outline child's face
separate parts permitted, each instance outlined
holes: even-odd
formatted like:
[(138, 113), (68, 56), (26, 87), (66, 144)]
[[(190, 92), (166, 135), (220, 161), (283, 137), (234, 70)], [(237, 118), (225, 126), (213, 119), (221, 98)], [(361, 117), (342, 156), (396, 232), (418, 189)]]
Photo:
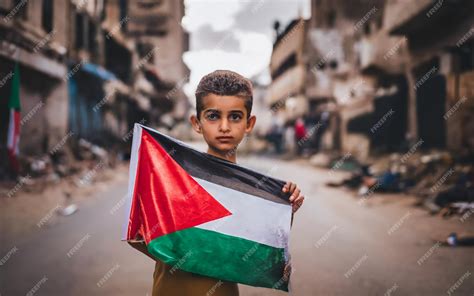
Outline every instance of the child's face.
[(209, 94), (202, 99), (203, 106), (202, 111), (198, 117), (192, 115), (191, 120), (193, 127), (197, 132), (202, 134), (210, 149), (222, 155), (234, 150), (242, 140), (246, 133), (250, 133), (253, 128), (256, 120), (255, 116), (250, 116), (247, 120), (247, 111), (245, 107), (245, 99), (234, 96), (221, 96), (213, 94)]

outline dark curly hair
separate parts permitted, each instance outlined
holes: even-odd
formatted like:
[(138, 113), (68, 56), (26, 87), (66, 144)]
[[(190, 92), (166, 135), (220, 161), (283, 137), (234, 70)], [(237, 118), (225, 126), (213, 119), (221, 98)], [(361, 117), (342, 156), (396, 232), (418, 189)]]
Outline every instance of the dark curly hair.
[(250, 117), (253, 100), (253, 95), (252, 84), (250, 80), (235, 72), (227, 70), (217, 70), (202, 77), (198, 85), (195, 93), (196, 101), (196, 110), (198, 119), (203, 108), (202, 100), (207, 94), (212, 94), (224, 96), (236, 96), (245, 99), (245, 107), (247, 111), (247, 117)]

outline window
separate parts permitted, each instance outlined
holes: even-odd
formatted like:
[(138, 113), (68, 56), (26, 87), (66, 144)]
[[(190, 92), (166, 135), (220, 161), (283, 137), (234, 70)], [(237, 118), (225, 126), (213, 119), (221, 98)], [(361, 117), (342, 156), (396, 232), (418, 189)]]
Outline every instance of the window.
[(18, 10), (17, 15), (18, 18), (24, 20), (28, 19), (27, 18), (27, 12), (28, 2), (23, 0), (16, 0), (14, 1), (13, 2), (13, 9), (17, 9)]
[(107, 0), (103, 0), (103, 5), (100, 17), (103, 22), (106, 19), (107, 15)]
[(336, 18), (336, 11), (332, 10), (327, 14), (327, 24), (329, 28), (333, 28), (335, 26)]
[(75, 17), (75, 47), (79, 49), (80, 48), (84, 48), (84, 37), (83, 39), (84, 33), (84, 17), (81, 13), (77, 13)]
[(53, 29), (53, 17), (54, 19), (53, 11), (53, 7), (54, 5), (53, 0), (43, 0), (42, 11), (42, 28), (48, 33), (52, 31)]

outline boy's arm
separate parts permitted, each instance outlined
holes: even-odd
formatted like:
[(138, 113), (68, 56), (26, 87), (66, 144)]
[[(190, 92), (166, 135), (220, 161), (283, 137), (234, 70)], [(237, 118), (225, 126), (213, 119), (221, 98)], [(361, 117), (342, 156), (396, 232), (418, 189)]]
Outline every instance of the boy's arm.
[(128, 241), (129, 244), (134, 248), (143, 253), (155, 261), (157, 260), (148, 252), (146, 245), (144, 241)]

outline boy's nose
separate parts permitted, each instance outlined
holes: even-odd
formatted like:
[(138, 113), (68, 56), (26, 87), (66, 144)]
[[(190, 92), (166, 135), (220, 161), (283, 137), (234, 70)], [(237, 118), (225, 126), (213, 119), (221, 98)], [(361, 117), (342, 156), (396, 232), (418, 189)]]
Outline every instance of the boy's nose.
[(222, 120), (221, 121), (221, 125), (220, 123), (219, 128), (221, 132), (226, 132), (230, 131), (230, 127), (228, 121), (229, 120), (224, 119)]

